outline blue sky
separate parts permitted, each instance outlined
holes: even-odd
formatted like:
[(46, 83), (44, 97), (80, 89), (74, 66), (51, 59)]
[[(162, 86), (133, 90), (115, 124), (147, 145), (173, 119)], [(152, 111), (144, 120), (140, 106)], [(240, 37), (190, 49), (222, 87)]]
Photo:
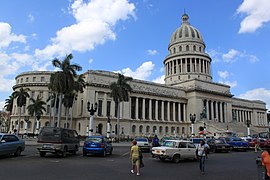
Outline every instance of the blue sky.
[(269, 44), (270, 34), (270, 0), (264, 0), (143, 0), (48, 0), (44, 1), (30, 0), (0, 0), (0, 107), (3, 107), (5, 100), (12, 92), (12, 87), (15, 83), (15, 76), (22, 72), (36, 70), (55, 70), (51, 63), (52, 59), (56, 58), (63, 59), (64, 55), (71, 53), (74, 55), (73, 62), (81, 65), (83, 69), (82, 73), (90, 69), (120, 72), (133, 78), (162, 83), (164, 78), (163, 61), (168, 52), (167, 48), (172, 34), (181, 24), (181, 17), (184, 11), (189, 15), (190, 24), (201, 32), (206, 46), (206, 50), (212, 59), (213, 81), (230, 85), (232, 94), (236, 97), (262, 100), (267, 103), (267, 108), (270, 108), (270, 48)]

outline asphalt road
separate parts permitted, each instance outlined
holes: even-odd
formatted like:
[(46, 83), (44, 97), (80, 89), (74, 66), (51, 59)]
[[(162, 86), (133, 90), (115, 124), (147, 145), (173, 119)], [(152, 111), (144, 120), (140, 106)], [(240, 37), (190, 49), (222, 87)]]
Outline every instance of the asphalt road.
[(54, 155), (49, 155), (44, 158), (40, 158), (35, 146), (27, 146), (21, 157), (0, 157), (0, 180), (85, 180), (130, 180), (134, 179), (155, 180), (221, 180), (258, 180), (258, 170), (255, 161), (256, 157), (260, 154), (252, 151), (242, 152), (218, 153), (212, 153), (206, 161), (205, 175), (201, 175), (198, 162), (190, 161), (182, 161), (178, 164), (170, 162), (162, 162), (157, 159), (152, 158), (149, 153), (144, 153), (144, 161), (145, 167), (141, 169), (141, 177), (130, 173), (131, 165), (129, 158), (129, 147), (114, 147), (113, 155), (108, 155), (106, 158), (94, 156), (83, 157), (81, 148), (77, 155), (70, 155), (65, 158), (61, 158)]

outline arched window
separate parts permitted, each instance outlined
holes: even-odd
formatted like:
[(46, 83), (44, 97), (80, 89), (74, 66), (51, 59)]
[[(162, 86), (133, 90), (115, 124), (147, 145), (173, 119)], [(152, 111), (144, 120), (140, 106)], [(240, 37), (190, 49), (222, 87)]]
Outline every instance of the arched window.
[(185, 127), (182, 127), (182, 134), (185, 134)]
[(153, 126), (153, 133), (156, 133), (157, 127), (155, 126)]
[(193, 51), (196, 51), (196, 46), (194, 44), (193, 49)]
[(178, 126), (176, 129), (176, 133), (179, 134), (180, 130), (180, 128)]
[(175, 134), (175, 128), (173, 127), (171, 127), (171, 134)]
[(186, 45), (186, 51), (189, 51), (189, 45)]
[(146, 129), (146, 133), (149, 133), (150, 129), (150, 126), (147, 126)]
[(24, 129), (24, 121), (20, 121), (20, 129)]
[(162, 133), (163, 129), (161, 125), (159, 128), (159, 133)]
[(142, 133), (143, 131), (143, 126), (141, 124), (139, 127), (139, 133)]
[(167, 125), (165, 128), (165, 133), (167, 134), (168, 133), (168, 129), (169, 129)]
[(176, 53), (176, 49), (174, 47), (173, 49), (173, 53)]
[(135, 133), (136, 131), (136, 126), (134, 124), (132, 127), (132, 133)]
[(182, 46), (179, 46), (179, 50), (181, 53), (182, 49)]
[(79, 122), (78, 127), (79, 132), (81, 129), (81, 124)]
[(49, 121), (46, 121), (45, 124), (45, 126), (49, 126)]
[(31, 129), (32, 125), (32, 122), (30, 121), (28, 121), (27, 126), (28, 129)]

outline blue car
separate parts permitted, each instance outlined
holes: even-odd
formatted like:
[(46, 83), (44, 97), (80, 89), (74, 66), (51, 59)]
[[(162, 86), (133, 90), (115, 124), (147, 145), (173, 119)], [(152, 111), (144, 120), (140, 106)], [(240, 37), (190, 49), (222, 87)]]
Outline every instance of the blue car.
[(97, 155), (102, 155), (104, 157), (108, 154), (110, 154), (111, 155), (113, 151), (113, 147), (111, 143), (111, 141), (107, 140), (107, 138), (103, 136), (91, 136), (87, 137), (84, 143), (83, 150), (83, 156), (87, 156), (88, 154)]
[(240, 150), (247, 151), (245, 150), (249, 149), (249, 143), (245, 141), (238, 137), (224, 137), (226, 138), (221, 138), (223, 139), (231, 146), (231, 150)]
[(0, 133), (0, 155), (9, 155), (11, 154), (15, 156), (20, 156), (22, 151), (24, 151), (25, 147), (25, 142), (21, 139), (15, 135), (11, 134), (6, 134)]

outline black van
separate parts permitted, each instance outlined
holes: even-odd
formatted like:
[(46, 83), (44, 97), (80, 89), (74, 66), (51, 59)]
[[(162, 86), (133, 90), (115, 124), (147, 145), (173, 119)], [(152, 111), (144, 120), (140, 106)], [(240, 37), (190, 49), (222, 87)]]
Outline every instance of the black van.
[(78, 134), (75, 130), (62, 128), (56, 127), (43, 127), (40, 132), (38, 136), (38, 146), (37, 148), (39, 152), (41, 157), (45, 156), (47, 152), (57, 154), (65, 158), (68, 152), (74, 154), (78, 151), (79, 147), (79, 143), (80, 143)]

